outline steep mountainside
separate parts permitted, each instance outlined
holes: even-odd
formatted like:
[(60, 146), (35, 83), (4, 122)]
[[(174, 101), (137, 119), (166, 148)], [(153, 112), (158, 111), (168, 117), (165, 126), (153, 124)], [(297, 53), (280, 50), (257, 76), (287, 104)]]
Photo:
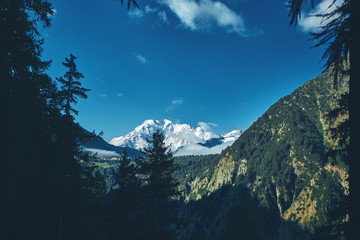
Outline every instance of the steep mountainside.
[[(212, 239), (216, 236), (226, 236), (227, 231), (239, 231), (234, 227), (230, 230), (223, 219), (232, 219), (232, 225), (243, 217), (231, 215), (238, 198), (234, 198), (239, 188), (245, 187), (253, 198), (258, 201), (260, 206), (275, 212), (283, 222), (299, 224), (305, 226), (312, 232), (318, 227), (330, 225), (347, 221), (345, 215), (338, 212), (344, 198), (348, 193), (348, 167), (341, 158), (332, 159), (328, 157), (327, 152), (331, 149), (339, 148), (337, 138), (330, 133), (330, 128), (335, 127), (348, 118), (348, 114), (338, 115), (330, 119), (327, 114), (337, 106), (340, 95), (348, 91), (348, 79), (342, 79), (338, 87), (334, 89), (334, 82), (331, 74), (327, 72), (322, 75), (306, 83), (297, 89), (290, 95), (283, 98), (273, 105), (248, 129), (229, 147), (218, 156), (216, 168), (205, 170), (212, 173), (192, 178), (188, 184), (193, 187), (186, 197), (190, 206), (187, 217), (191, 223), (187, 231), (197, 232), (201, 230), (206, 238)], [(196, 209), (203, 204), (211, 202), (213, 210), (218, 212), (211, 217)], [(296, 231), (278, 228), (278, 238), (296, 237)], [(223, 226), (224, 232), (212, 232), (212, 226)], [(192, 207), (195, 203), (190, 200), (197, 200), (197, 208)], [(222, 200), (217, 202), (210, 199), (217, 198)]]
[(102, 158), (106, 158), (119, 157), (123, 154), (124, 151), (126, 151), (129, 157), (133, 158), (138, 157), (143, 155), (138, 150), (127, 147), (120, 147), (112, 145), (108, 143), (102, 138), (84, 129), (85, 133), (91, 136), (92, 136), (88, 141), (81, 143), (81, 148), (85, 149), (84, 150), (94, 154), (96, 152), (98, 156)]

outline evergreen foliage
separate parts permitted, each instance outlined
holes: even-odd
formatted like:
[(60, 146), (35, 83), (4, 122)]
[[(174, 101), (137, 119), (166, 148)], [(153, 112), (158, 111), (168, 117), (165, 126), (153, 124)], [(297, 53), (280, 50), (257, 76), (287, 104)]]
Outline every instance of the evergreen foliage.
[(165, 146), (163, 133), (158, 130), (153, 134), (152, 139), (147, 139), (151, 147), (142, 150), (146, 157), (138, 160), (139, 168), (139, 175), (143, 185), (143, 199), (145, 206), (145, 210), (143, 222), (146, 223), (143, 230), (155, 239), (171, 239), (175, 238), (175, 233), (170, 226), (175, 224), (177, 215), (176, 209), (173, 200), (180, 195), (178, 188), (179, 184), (173, 176), (178, 167), (174, 163), (172, 152)]
[(179, 227), (180, 223), (178, 216), (178, 211), (181, 204), (174, 199), (179, 196), (178, 184), (173, 175), (177, 169), (174, 163), (171, 151), (164, 145), (164, 137), (162, 133), (158, 131), (153, 134), (153, 138), (149, 142), (152, 147), (144, 150), (144, 158), (132, 159), (128, 158), (125, 151), (117, 166), (112, 172), (116, 181), (109, 194), (104, 196), (105, 201), (102, 208), (103, 212), (98, 216), (101, 220), (99, 231), (105, 233), (100, 239), (113, 239), (121, 236), (121, 239), (176, 239), (176, 231)]
[(170, 200), (179, 195), (178, 186), (178, 182), (174, 179), (173, 175), (177, 169), (177, 166), (174, 165), (174, 161), (173, 156), (171, 150), (166, 147), (164, 141), (164, 137), (163, 133), (158, 130), (153, 134), (152, 139), (146, 141), (153, 147), (149, 148), (145, 148), (142, 152), (147, 156), (139, 161), (140, 167), (139, 174), (143, 175), (141, 179), (145, 185), (144, 190), (150, 193), (150, 198), (155, 201), (157, 201), (161, 199), (166, 200)]
[[(191, 201), (186, 205), (186, 219), (190, 219), (190, 225), (187, 229), (188, 235), (205, 236), (205, 240), (214, 237), (232, 238), (243, 233), (245, 239), (266, 239), (265, 235), (269, 234), (269, 238), (276, 236), (280, 239), (309, 239), (316, 237), (329, 239), (346, 237), (348, 228), (348, 217), (345, 175), (339, 176), (338, 171), (344, 174), (348, 168), (343, 155), (336, 155), (336, 160), (328, 155), (329, 149), (342, 150), (345, 146), (338, 136), (330, 129), (336, 129), (347, 117), (346, 111), (342, 112), (338, 97), (344, 92), (348, 91), (348, 78), (341, 78), (338, 87), (334, 88), (333, 81), (334, 77), (331, 71), (327, 71), (322, 75), (308, 82), (296, 90), (292, 94), (281, 99), (276, 103), (231, 145), (215, 158), (218, 164), (214, 166), (218, 171), (210, 170), (211, 176), (203, 176), (199, 173), (199, 183), (190, 194), (195, 194), (197, 199), (201, 197), (196, 203)], [(256, 211), (249, 213), (249, 209), (234, 208), (238, 201), (233, 198), (238, 186), (246, 186), (249, 190), (253, 201), (259, 201), (260, 207), (270, 211), (260, 218), (256, 217)], [(232, 169), (232, 180), (227, 184), (214, 189), (214, 183), (221, 183), (227, 175), (223, 174), (217, 175), (220, 169)], [(272, 227), (279, 230), (276, 234), (263, 228), (268, 225), (263, 222), (262, 217), (270, 217), (269, 222), (279, 222)], [(239, 226), (243, 215), (253, 227), (243, 228)], [(239, 173), (239, 166), (243, 159), (246, 167), (246, 173)], [(229, 163), (232, 168), (227, 168), (221, 160), (230, 158), (234, 161)], [(297, 225), (301, 219), (306, 226), (303, 230)], [(257, 227), (263, 230), (262, 236), (257, 235)], [(336, 110), (331, 118), (327, 117), (332, 110)], [(246, 194), (241, 197), (246, 199)], [(238, 211), (238, 215), (232, 213)], [(226, 218), (230, 220), (224, 222)], [(220, 228), (223, 232), (219, 233)]]
[(50, 26), (50, 16), (54, 14), (51, 4), (46, 1), (38, 0), (25, 1), (19, 0), (3, 0), (0, 5), (0, 85), (0, 110), (3, 114), (0, 121), (2, 135), (0, 147), (2, 155), (0, 161), (0, 230), (2, 239), (88, 239), (91, 234), (91, 225), (92, 213), (89, 209), (96, 205), (96, 200), (90, 192), (93, 183), (89, 173), (92, 167), (84, 168), (88, 157), (79, 148), (78, 141), (84, 138), (82, 129), (70, 119), (61, 113), (61, 100), (55, 83), (45, 72), (50, 65), (50, 61), (41, 61), (43, 40), (37, 27), (42, 24), (45, 28)]
[(114, 172), (115, 176), (116, 174), (117, 182), (118, 184), (120, 189), (123, 189), (131, 192), (132, 188), (138, 188), (139, 182), (136, 175), (137, 173), (137, 167), (134, 162), (129, 159), (125, 150), (122, 157), (120, 160), (119, 169), (118, 168), (118, 173)]
[(174, 161), (175, 165), (179, 166), (178, 170), (174, 172), (174, 177), (178, 180), (180, 184), (180, 188), (183, 195), (186, 196), (190, 193), (191, 189), (188, 183), (192, 181), (197, 177), (202, 177), (206, 176), (210, 177), (213, 171), (219, 160), (218, 158), (219, 154), (213, 154), (209, 155), (199, 155), (197, 156), (191, 155), (174, 157)]
[(79, 80), (84, 77), (77, 69), (75, 62), (76, 57), (70, 53), (70, 58), (65, 58), (65, 62), (63, 64), (68, 70), (63, 77), (56, 78), (58, 82), (62, 85), (61, 87), (61, 91), (59, 91), (59, 95), (62, 102), (61, 105), (61, 109), (64, 110), (66, 116), (69, 117), (71, 116), (71, 112), (78, 116), (78, 112), (70, 106), (77, 103), (77, 98), (79, 97), (85, 99), (87, 98), (86, 92), (91, 90), (81, 87), (81, 83)]
[[(88, 141), (88, 135), (74, 120), (73, 114), (79, 114), (72, 106), (81, 98), (86, 99), (89, 89), (81, 87), (82, 74), (78, 72), (75, 62), (76, 57), (71, 54), (63, 64), (68, 70), (63, 77), (57, 78), (61, 85), (61, 91), (46, 73), (51, 61), (41, 61), (43, 39), (37, 26), (51, 27), (50, 16), (54, 14), (51, 4), (44, 0), (1, 0), (0, 5), (0, 74), (0, 124), (2, 136), (0, 142), (0, 239), (175, 239), (180, 225), (179, 213), (196, 229), (188, 234), (185, 230), (182, 236), (195, 239), (231, 239), (240, 236), (246, 239), (261, 239), (274, 236), (277, 229), (279, 239), (297, 235), (308, 237), (308, 233), (287, 222), (280, 224), (280, 217), (306, 186), (311, 186), (311, 199), (317, 201), (316, 214), (312, 221), (316, 238), (328, 239), (346, 236), (348, 225), (345, 220), (348, 212), (348, 203), (339, 175), (320, 170), (329, 163), (342, 169), (348, 169), (349, 159), (349, 122), (345, 121), (335, 126), (338, 116), (348, 114), (349, 96), (345, 93), (336, 107), (331, 105), (335, 100), (328, 97), (331, 88), (329, 82), (336, 78), (338, 89), (344, 85), (342, 80), (347, 70), (341, 59), (348, 54), (350, 1), (345, 0), (344, 4), (331, 13), (319, 17), (327, 18), (338, 17), (332, 20), (318, 33), (312, 36), (320, 41), (316, 46), (330, 44), (323, 57), (327, 59), (326, 66), (334, 65), (335, 72), (341, 70), (339, 80), (328, 72), (316, 80), (308, 83), (273, 106), (230, 147), (220, 155), (200, 156), (190, 156), (174, 159), (171, 152), (164, 144), (164, 135), (158, 130), (149, 142), (152, 147), (144, 150), (145, 158), (132, 160), (124, 153), (114, 174), (118, 188), (99, 201), (100, 176), (95, 173), (92, 158), (80, 149), (80, 142)], [(217, 163), (227, 152), (236, 160), (247, 159), (247, 172), (245, 176), (233, 174), (234, 187), (227, 185), (196, 202), (191, 202), (184, 206), (176, 200), (180, 196), (178, 179), (182, 184), (186, 195), (190, 190), (184, 186), (196, 177), (208, 177), (212, 175)], [(329, 125), (334, 126), (330, 134), (339, 140), (337, 145), (330, 144), (325, 137), (327, 133), (320, 113), (328, 113)], [(302, 0), (291, 0), (291, 23), (296, 23), (300, 13)], [(138, 7), (136, 1), (128, 0), (128, 6)], [(251, 196), (243, 186), (251, 188)], [(312, 187), (311, 182), (316, 177), (316, 185)], [(174, 163), (179, 161), (180, 169)]]
[[(333, 73), (335, 87), (339, 87), (339, 80), (350, 76), (350, 43), (356, 34), (351, 32), (351, 28), (354, 28), (354, 5), (351, 0), (344, 0), (340, 6), (336, 6), (335, 9), (328, 13), (318, 14), (312, 17), (321, 18), (322, 21), (328, 21), (325, 25), (321, 27), (319, 32), (311, 32), (312, 40), (317, 42), (313, 47), (327, 46), (321, 59), (326, 61), (324, 65), (325, 70), (329, 70)], [(333, 118), (343, 113), (350, 115), (353, 120), (347, 119), (338, 126), (332, 128), (330, 133), (339, 139), (339, 146), (328, 150), (327, 155), (330, 161), (344, 168), (349, 169), (349, 164), (355, 166), (356, 163), (350, 161), (350, 155), (353, 155), (353, 159), (356, 159), (354, 154), (356, 153), (357, 146), (355, 146), (359, 134), (354, 132), (357, 127), (357, 123), (355, 119), (358, 115), (355, 105), (356, 93), (356, 89), (346, 92), (340, 97), (339, 106), (333, 109), (329, 112), (328, 117)], [(297, 25), (301, 17), (301, 11), (304, 0), (288, 0), (289, 14), (291, 18), (290, 24)], [(343, 214), (349, 212), (349, 197), (343, 198), (344, 204), (340, 206), (341, 210), (337, 212), (341, 214), (336, 218), (343, 218)], [(353, 89), (356, 86), (352, 77), (350, 79), (350, 85)], [(311, 0), (311, 7), (314, 8), (315, 0)], [(338, 3), (334, 0), (329, 7)], [(331, 233), (323, 228), (323, 233)], [(353, 179), (356, 177), (352, 174), (349, 178)], [(351, 184), (355, 186), (356, 182), (351, 181)], [(351, 124), (353, 129), (352, 134), (350, 128)], [(358, 189), (353, 188), (355, 194)], [(353, 198), (356, 199), (356, 193)], [(353, 107), (350, 109), (351, 103)], [(350, 141), (350, 133), (352, 136)]]
[[(342, 3), (329, 13), (325, 13), (314, 15), (313, 17), (321, 18), (322, 22), (328, 21), (325, 25), (321, 27), (319, 32), (311, 32), (312, 40), (317, 42), (313, 47), (319, 47), (324, 45), (327, 47), (323, 55), (322, 60), (326, 60), (324, 66), (325, 70), (330, 70), (331, 68), (334, 75), (334, 81), (336, 82), (339, 74), (345, 74), (349, 74), (348, 69), (344, 68), (344, 60), (347, 64), (350, 51), (351, 34), (350, 36), (351, 16), (351, 0), (344, 0)], [(294, 24), (296, 26), (301, 18), (303, 4), (304, 0), (287, 0), (289, 10), (290, 24)], [(310, 2), (311, 7), (314, 8), (316, 2), (320, 1), (312, 0)], [(337, 2), (334, 0), (329, 7), (329, 8)]]
[(142, 224), (137, 214), (140, 211), (142, 199), (140, 182), (136, 176), (138, 169), (133, 160), (128, 158), (125, 150), (120, 160), (117, 171), (113, 171), (116, 181), (115, 189), (112, 189), (107, 198), (113, 200), (104, 206), (105, 212), (101, 215), (104, 220), (103, 224), (103, 228), (99, 230), (107, 234), (101, 238), (105, 239), (112, 239), (121, 237), (123, 239), (139, 239), (139, 234), (138, 227)]

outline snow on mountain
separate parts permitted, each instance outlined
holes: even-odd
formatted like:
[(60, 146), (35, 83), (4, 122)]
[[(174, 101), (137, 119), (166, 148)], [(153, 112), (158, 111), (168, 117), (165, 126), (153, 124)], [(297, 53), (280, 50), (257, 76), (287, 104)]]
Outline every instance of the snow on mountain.
[(217, 154), (221, 153), (221, 151), (227, 147), (232, 145), (236, 139), (240, 137), (240, 135), (245, 131), (241, 129), (236, 129), (226, 134), (222, 135), (217, 138), (213, 138), (209, 140), (204, 143), (199, 143), (191, 144), (184, 146), (180, 148), (175, 152), (174, 151), (174, 156), (193, 155), (198, 155)]
[(224, 139), (223, 142), (227, 142), (231, 141), (233, 142), (240, 137), (240, 135), (245, 131), (241, 129), (236, 129), (232, 131), (221, 136)]
[(179, 124), (171, 122), (170, 120), (165, 119), (163, 120), (146, 120), (127, 135), (114, 138), (109, 143), (116, 146), (133, 148), (139, 150), (149, 146), (146, 140), (151, 137), (154, 132), (158, 129), (164, 133), (165, 139), (165, 145), (171, 148), (175, 155), (179, 155), (176, 151), (181, 149), (181, 155), (188, 155), (186, 149), (190, 150), (191, 148), (190, 154), (196, 154), (195, 149), (201, 148), (201, 150), (208, 149), (215, 150), (211, 148), (216, 147), (218, 153), (227, 146), (232, 144), (241, 134), (244, 130), (237, 129), (223, 135), (220, 135), (213, 133), (209, 124), (201, 122), (198, 123), (199, 126), (194, 128), (187, 124)]

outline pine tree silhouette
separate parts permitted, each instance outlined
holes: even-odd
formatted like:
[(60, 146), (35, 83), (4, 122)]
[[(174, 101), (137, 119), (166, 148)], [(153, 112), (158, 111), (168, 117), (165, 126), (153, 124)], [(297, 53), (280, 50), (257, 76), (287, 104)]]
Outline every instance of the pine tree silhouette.
[(14, 1), (5, 0), (0, 2), (0, 110), (1, 114), (0, 125), (2, 136), (0, 140), (0, 150), (2, 155), (0, 159), (0, 239), (78, 239), (91, 234), (85, 229), (91, 225), (89, 208), (93, 203), (89, 185), (90, 175), (88, 169), (83, 168), (87, 157), (79, 148), (79, 141), (84, 137), (82, 128), (68, 117), (64, 116), (61, 111), (63, 101), (60, 97), (56, 84), (46, 73), (51, 61), (41, 61), (43, 40), (37, 26), (50, 27), (50, 18), (54, 13), (51, 4), (44, 0), (33, 0), (29, 1), (19, 0)]
[(148, 210), (146, 214), (147, 224), (144, 228), (156, 239), (170, 239), (175, 238), (175, 232), (169, 229), (170, 224), (174, 224), (176, 221), (176, 208), (172, 204), (172, 200), (179, 196), (180, 193), (178, 188), (179, 184), (173, 176), (178, 167), (174, 163), (172, 152), (165, 146), (163, 133), (158, 130), (152, 135), (152, 139), (146, 141), (153, 147), (143, 149), (143, 153), (147, 156), (139, 161), (139, 173), (144, 186), (143, 190), (146, 201), (146, 209)]
[(71, 105), (77, 103), (77, 98), (79, 97), (85, 99), (87, 98), (86, 92), (91, 90), (81, 87), (81, 83), (79, 80), (84, 77), (77, 69), (75, 62), (76, 57), (72, 54), (70, 54), (70, 58), (65, 58), (65, 62), (62, 64), (69, 69), (68, 70), (63, 77), (57, 78), (56, 77), (57, 81), (61, 83), (61, 91), (58, 92), (63, 102), (61, 108), (65, 113), (66, 117), (72, 117), (71, 112), (78, 116), (78, 111), (72, 108)]

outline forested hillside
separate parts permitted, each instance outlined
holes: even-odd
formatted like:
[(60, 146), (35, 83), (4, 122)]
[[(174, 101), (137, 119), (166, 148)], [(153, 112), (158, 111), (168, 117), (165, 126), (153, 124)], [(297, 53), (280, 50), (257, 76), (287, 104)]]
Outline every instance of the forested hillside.
[[(234, 232), (241, 235), (242, 228), (229, 227), (233, 225), (241, 226), (244, 215), (234, 215), (234, 209), (241, 206), (252, 198), (260, 203), (248, 209), (255, 220), (251, 227), (254, 233), (259, 234), (263, 237), (278, 234), (284, 238), (289, 235), (294, 239), (297, 234), (297, 224), (305, 227), (302, 237), (309, 233), (322, 236), (324, 228), (328, 229), (327, 234), (340, 234), (348, 219), (344, 200), (349, 193), (348, 184), (348, 164), (344, 155), (333, 153), (346, 147), (347, 141), (342, 146), (338, 136), (331, 129), (336, 129), (348, 118), (348, 114), (344, 111), (330, 118), (329, 112), (339, 107), (338, 103), (341, 95), (348, 91), (348, 78), (341, 79), (338, 87), (334, 87), (333, 75), (328, 72), (306, 83), (297, 89), (290, 95), (283, 98), (269, 108), (234, 144), (223, 151), (217, 158), (216, 168), (205, 170), (213, 173), (209, 175), (200, 175), (196, 178), (191, 179), (193, 185), (192, 190), (186, 197), (190, 200), (201, 200), (197, 202), (190, 202), (188, 216), (192, 223), (189, 231), (195, 233), (202, 232), (208, 238)], [(263, 208), (272, 213), (269, 221), (257, 214), (258, 208)], [(275, 226), (279, 232), (259, 226), (277, 222)], [(209, 211), (201, 212), (201, 207), (209, 206)], [(224, 232), (220, 231), (214, 226), (223, 226)], [(231, 217), (231, 223), (225, 222)], [(213, 211), (214, 216), (208, 214)]]
[[(210, 148), (222, 142), (236, 141), (217, 155), (174, 157), (163, 131), (155, 128), (149, 139), (141, 138), (144, 145), (141, 151), (129, 148), (109, 145), (100, 136), (87, 132), (77, 121), (78, 110), (75, 106), (80, 98), (86, 99), (90, 90), (82, 86), (82, 79), (87, 80), (77, 67), (77, 58), (66, 50), (62, 64), (65, 70), (60, 76), (52, 78), (48, 74), (52, 61), (43, 59), (44, 35), (56, 13), (52, 4), (44, 0), (5, 0), (0, 2), (0, 124), (1, 128), (0, 149), (0, 239), (157, 239), (345, 239), (349, 221), (348, 203), (349, 187), (349, 91), (348, 62), (343, 65), (343, 56), (348, 53), (348, 48), (341, 49), (334, 55), (334, 46), (325, 52), (328, 66), (333, 65), (319, 77), (311, 80), (274, 104), (244, 132), (236, 130), (222, 136), (202, 138), (201, 146)], [(173, 111), (185, 102), (183, 98), (174, 98), (164, 111)], [(313, 36), (317, 39), (325, 37), (317, 46), (328, 43), (328, 33), (325, 27), (324, 32)], [(143, 55), (132, 52), (140, 63), (155, 67)], [(212, 7), (225, 7), (218, 2), (204, 5), (206, 11), (217, 12)], [(342, 13), (348, 17), (349, 1), (344, 1)], [(89, 154), (101, 150), (107, 158)], [(128, 8), (132, 5), (139, 7), (134, 0), (128, 0)], [(158, 10), (146, 6), (144, 11), (153, 12)], [(292, 8), (292, 23), (298, 17)], [(184, 139), (178, 138), (179, 146), (185, 146)], [(151, 91), (144, 87), (153, 96), (162, 95)], [(143, 103), (151, 98), (147, 96), (139, 102)], [(343, 29), (346, 34), (350, 28), (344, 25)], [(116, 97), (123, 97), (123, 92), (117, 92)], [(194, 87), (197, 98), (200, 88)], [(335, 11), (328, 16), (336, 16), (339, 12)], [(181, 60), (188, 63), (190, 56)], [(105, 99), (105, 93), (97, 96)], [(135, 90), (140, 90), (140, 81)], [(301, 5), (302, 1), (291, 1)], [(207, 127), (217, 125), (210, 122)], [(186, 91), (190, 89), (185, 83)], [(221, 114), (215, 111), (210, 114)]]

